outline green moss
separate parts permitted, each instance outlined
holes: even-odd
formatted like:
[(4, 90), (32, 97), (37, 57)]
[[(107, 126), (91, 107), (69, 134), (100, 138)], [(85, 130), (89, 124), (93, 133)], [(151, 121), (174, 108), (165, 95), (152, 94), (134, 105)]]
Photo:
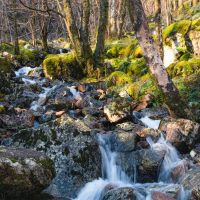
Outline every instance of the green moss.
[(154, 81), (149, 74), (150, 73), (148, 73), (143, 76), (137, 81), (131, 84), (129, 84), (127, 91), (128, 93), (133, 99), (140, 100), (142, 99), (144, 95), (149, 94), (151, 95), (152, 99), (151, 103), (152, 103), (153, 106), (158, 106), (162, 104), (163, 102), (163, 97), (159, 90), (158, 89)]
[(11, 54), (15, 53), (14, 52), (14, 46), (13, 45), (9, 43), (4, 42), (0, 44), (0, 51), (3, 52), (5, 51)]
[(170, 65), (167, 69), (167, 70), (170, 75), (170, 76), (174, 77), (179, 76), (185, 76), (192, 75), (194, 73), (198, 72), (200, 69), (200, 59), (194, 58), (191, 59), (187, 61), (185, 60), (186, 61), (181, 61), (177, 63)]
[(27, 49), (23, 47), (20, 47), (20, 55), (16, 56), (19, 61), (24, 65), (28, 65), (30, 64), (38, 66), (42, 63), (43, 58), (40, 58), (38, 55), (38, 54), (43, 55), (44, 58), (47, 54), (46, 52), (42, 51), (42, 52), (39, 50), (33, 50)]
[(138, 78), (147, 73), (148, 71), (144, 58), (140, 58), (140, 59), (133, 60), (129, 66), (127, 72), (127, 73), (129, 76), (133, 76), (137, 78)]
[(108, 76), (106, 80), (108, 85), (108, 86), (123, 85), (127, 84), (132, 82), (132, 78), (128, 75), (123, 72), (119, 71), (115, 71), (117, 72), (112, 72), (114, 73), (110, 74), (109, 78)]
[(116, 58), (120, 56), (121, 57), (127, 57), (133, 54), (133, 52), (135, 48), (138, 44), (138, 41), (134, 38), (123, 38), (123, 39), (110, 42), (107, 42), (106, 49), (106, 54), (107, 58)]
[(41, 165), (45, 168), (43, 169), (48, 169), (52, 172), (53, 172), (54, 175), (55, 173), (54, 162), (50, 159), (46, 158), (44, 159), (42, 159), (38, 162), (41, 164), (43, 164)]
[(184, 37), (187, 32), (188, 32), (192, 22), (189, 20), (182, 20), (178, 22), (176, 22), (170, 25), (163, 30), (163, 39), (165, 42), (167, 38), (171, 37), (177, 33), (181, 33), (183, 37)]
[(80, 68), (76, 60), (74, 55), (71, 53), (67, 53), (69, 54), (50, 55), (47, 56), (43, 62), (43, 67), (45, 76), (48, 78), (53, 80), (63, 78), (61, 79), (67, 80), (70, 78), (78, 78), (76, 79), (82, 78), (83, 74), (83, 72), (82, 68)]

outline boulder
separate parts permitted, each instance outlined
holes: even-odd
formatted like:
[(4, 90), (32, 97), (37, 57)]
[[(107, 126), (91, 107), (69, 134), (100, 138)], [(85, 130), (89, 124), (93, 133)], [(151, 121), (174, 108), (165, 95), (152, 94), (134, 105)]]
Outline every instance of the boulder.
[(0, 148), (0, 192), (1, 196), (3, 196), (7, 199), (31, 199), (30, 196), (38, 194), (50, 184), (55, 174), (53, 162), (44, 154), (39, 152), (27, 149), (6, 148), (2, 146)]
[(4, 114), (0, 114), (0, 121), (2, 122), (3, 126), (3, 127), (18, 128), (16, 129), (27, 127), (31, 127), (33, 126), (35, 117), (34, 118), (33, 112), (25, 109), (16, 108), (14, 112), (12, 113)]
[(192, 191), (191, 195), (191, 199), (194, 200), (199, 200), (200, 198), (200, 181), (199, 183), (200, 177), (200, 168), (198, 167), (199, 168), (189, 170), (183, 177), (181, 181), (180, 182), (186, 190), (188, 190)]
[(136, 197), (135, 190), (133, 188), (125, 187), (123, 188), (119, 188), (110, 190), (106, 193), (102, 199), (103, 200), (134, 200), (138, 199)]
[(164, 153), (162, 152), (158, 152), (151, 149), (141, 149), (143, 150), (138, 150), (134, 152), (131, 152), (119, 153), (116, 159), (117, 165), (121, 166), (122, 170), (127, 174), (131, 181), (135, 181), (139, 183), (145, 183), (156, 182), (158, 179), (158, 177), (161, 165), (164, 158)]
[(99, 149), (95, 139), (91, 133), (91, 129), (85, 125), (83, 121), (75, 119), (65, 114), (59, 118), (41, 125), (37, 128), (25, 129), (20, 131), (15, 135), (14, 142), (14, 146), (23, 146), (33, 148), (39, 151), (45, 152), (55, 163), (57, 174), (53, 182), (46, 191), (48, 193), (56, 197), (62, 197), (75, 198), (79, 190), (87, 183), (101, 176), (101, 158)]
[(151, 199), (154, 200), (176, 200), (174, 198), (163, 193), (159, 192), (153, 192), (151, 195)]
[(169, 118), (166, 118), (161, 121), (159, 129), (164, 132), (166, 133), (166, 139), (170, 142), (180, 151), (184, 153), (189, 151), (189, 149), (192, 149), (196, 143), (200, 142), (200, 124), (197, 123), (186, 119), (176, 119), (168, 117)]
[(10, 90), (11, 92), (11, 87), (10, 83), (11, 79), (14, 75), (14, 70), (12, 64), (8, 62), (5, 58), (1, 58), (0, 56), (0, 72), (1, 76), (0, 81), (0, 97), (2, 93), (3, 94), (9, 94)]
[(116, 129), (115, 130), (110, 132), (110, 134), (109, 138), (111, 150), (117, 152), (129, 152), (134, 150), (135, 148), (136, 142), (138, 139), (138, 135), (137, 135), (140, 131), (144, 129), (145, 128), (139, 125), (127, 122), (124, 123), (120, 124), (118, 124)]
[(128, 100), (124, 98), (118, 98), (104, 106), (104, 114), (105, 114), (107, 118), (110, 123), (116, 123), (120, 122), (129, 117), (130, 117), (131, 106), (131, 102)]

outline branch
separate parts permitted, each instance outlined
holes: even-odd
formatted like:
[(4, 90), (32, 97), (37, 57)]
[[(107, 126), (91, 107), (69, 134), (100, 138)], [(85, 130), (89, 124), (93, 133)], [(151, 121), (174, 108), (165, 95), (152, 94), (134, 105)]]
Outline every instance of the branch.
[(28, 6), (21, 0), (18, 1), (24, 6), (24, 7), (29, 9), (35, 11), (43, 13), (47, 13), (52, 12), (64, 18), (65, 16), (61, 13), (52, 9), (46, 8), (48, 9), (44, 10), (33, 8)]

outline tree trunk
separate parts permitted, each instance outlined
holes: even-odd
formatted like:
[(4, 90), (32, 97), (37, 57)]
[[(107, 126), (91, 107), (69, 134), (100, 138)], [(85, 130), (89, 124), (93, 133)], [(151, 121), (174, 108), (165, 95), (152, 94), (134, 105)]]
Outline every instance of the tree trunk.
[(162, 34), (162, 26), (161, 11), (161, 0), (155, 0), (155, 8), (156, 12), (155, 16), (156, 28), (156, 42), (159, 53), (162, 60), (163, 60), (164, 55), (163, 50)]
[(186, 113), (185, 109), (186, 109), (185, 105), (186, 105), (181, 99), (179, 95), (179, 93), (165, 69), (162, 61), (155, 45), (149, 29), (147, 21), (141, 1), (142, 0), (129, 0), (129, 9), (131, 21), (134, 26), (134, 29), (136, 33), (136, 36), (143, 50), (146, 62), (149, 67), (149, 71), (152, 76), (157, 84), (158, 87), (163, 94), (166, 104), (169, 106), (170, 110), (174, 112), (176, 116), (183, 117), (187, 117)]
[(16, 0), (13, 0), (14, 15), (14, 20), (13, 18), (14, 22), (14, 53), (15, 55), (19, 55), (20, 53), (19, 45), (18, 32), (18, 28), (17, 17), (17, 13), (16, 9), (17, 7)]
[(89, 0), (84, 0), (82, 1), (83, 9), (82, 27), (80, 31), (80, 33), (76, 25), (76, 22), (74, 14), (72, 9), (72, 5), (70, 0), (64, 0), (64, 4), (65, 20), (66, 25), (70, 40), (74, 49), (76, 58), (79, 64), (85, 68), (86, 68), (88, 74), (92, 70), (93, 66), (92, 51), (89, 42), (89, 33), (88, 29), (90, 12), (89, 5)]
[(75, 55), (78, 62), (81, 64), (83, 63), (83, 56), (82, 58), (83, 51), (79, 35), (79, 32), (75, 22), (75, 18), (72, 9), (71, 1), (69, 0), (64, 0), (64, 4), (65, 20), (66, 25), (70, 39), (70, 40), (75, 51)]
[(98, 32), (96, 46), (95, 50), (94, 55), (95, 64), (97, 65), (101, 65), (103, 62), (104, 58), (103, 58), (105, 42), (106, 29), (108, 22), (108, 16), (109, 4), (108, 0), (101, 0), (100, 3), (100, 14), (99, 21)]
[(85, 62), (87, 73), (90, 77), (91, 76), (93, 72), (93, 67), (94, 65), (92, 56), (92, 50), (90, 44), (89, 31), (90, 7), (90, 1), (88, 0), (82, 0), (82, 16), (81, 23), (80, 38), (83, 50), (83, 54), (82, 56), (84, 57), (86, 64)]
[(118, 14), (118, 19), (117, 23), (118, 29), (118, 39), (120, 39), (122, 37), (123, 29), (124, 22), (126, 14), (126, 8), (127, 0), (120, 0)]

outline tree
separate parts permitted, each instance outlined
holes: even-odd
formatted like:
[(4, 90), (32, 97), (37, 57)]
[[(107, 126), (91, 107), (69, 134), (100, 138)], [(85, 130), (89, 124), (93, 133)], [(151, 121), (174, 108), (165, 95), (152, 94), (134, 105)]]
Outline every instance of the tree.
[(162, 26), (161, 11), (161, 0), (155, 0), (155, 9), (156, 13), (155, 14), (156, 30), (156, 37), (157, 35), (156, 39), (157, 47), (161, 58), (163, 61), (164, 52), (163, 54), (163, 49), (162, 34)]
[(145, 13), (142, 5), (141, 0), (129, 0), (129, 9), (130, 17), (136, 33), (136, 36), (143, 50), (145, 59), (147, 64), (149, 68), (149, 71), (151, 75), (154, 79), (158, 87), (163, 94), (166, 104), (169, 106), (170, 110), (174, 112), (177, 116), (181, 117), (185, 117), (186, 115), (186, 110), (185, 112), (186, 107), (185, 104), (180, 97), (179, 92), (173, 83), (171, 79), (165, 69), (162, 61), (157, 49), (155, 45), (149, 29)]
[(97, 38), (96, 46), (94, 54), (95, 61), (97, 65), (101, 65), (103, 61), (104, 46), (105, 41), (106, 29), (108, 22), (108, 12), (109, 4), (108, 0), (101, 0), (100, 3), (100, 13), (99, 24)]

